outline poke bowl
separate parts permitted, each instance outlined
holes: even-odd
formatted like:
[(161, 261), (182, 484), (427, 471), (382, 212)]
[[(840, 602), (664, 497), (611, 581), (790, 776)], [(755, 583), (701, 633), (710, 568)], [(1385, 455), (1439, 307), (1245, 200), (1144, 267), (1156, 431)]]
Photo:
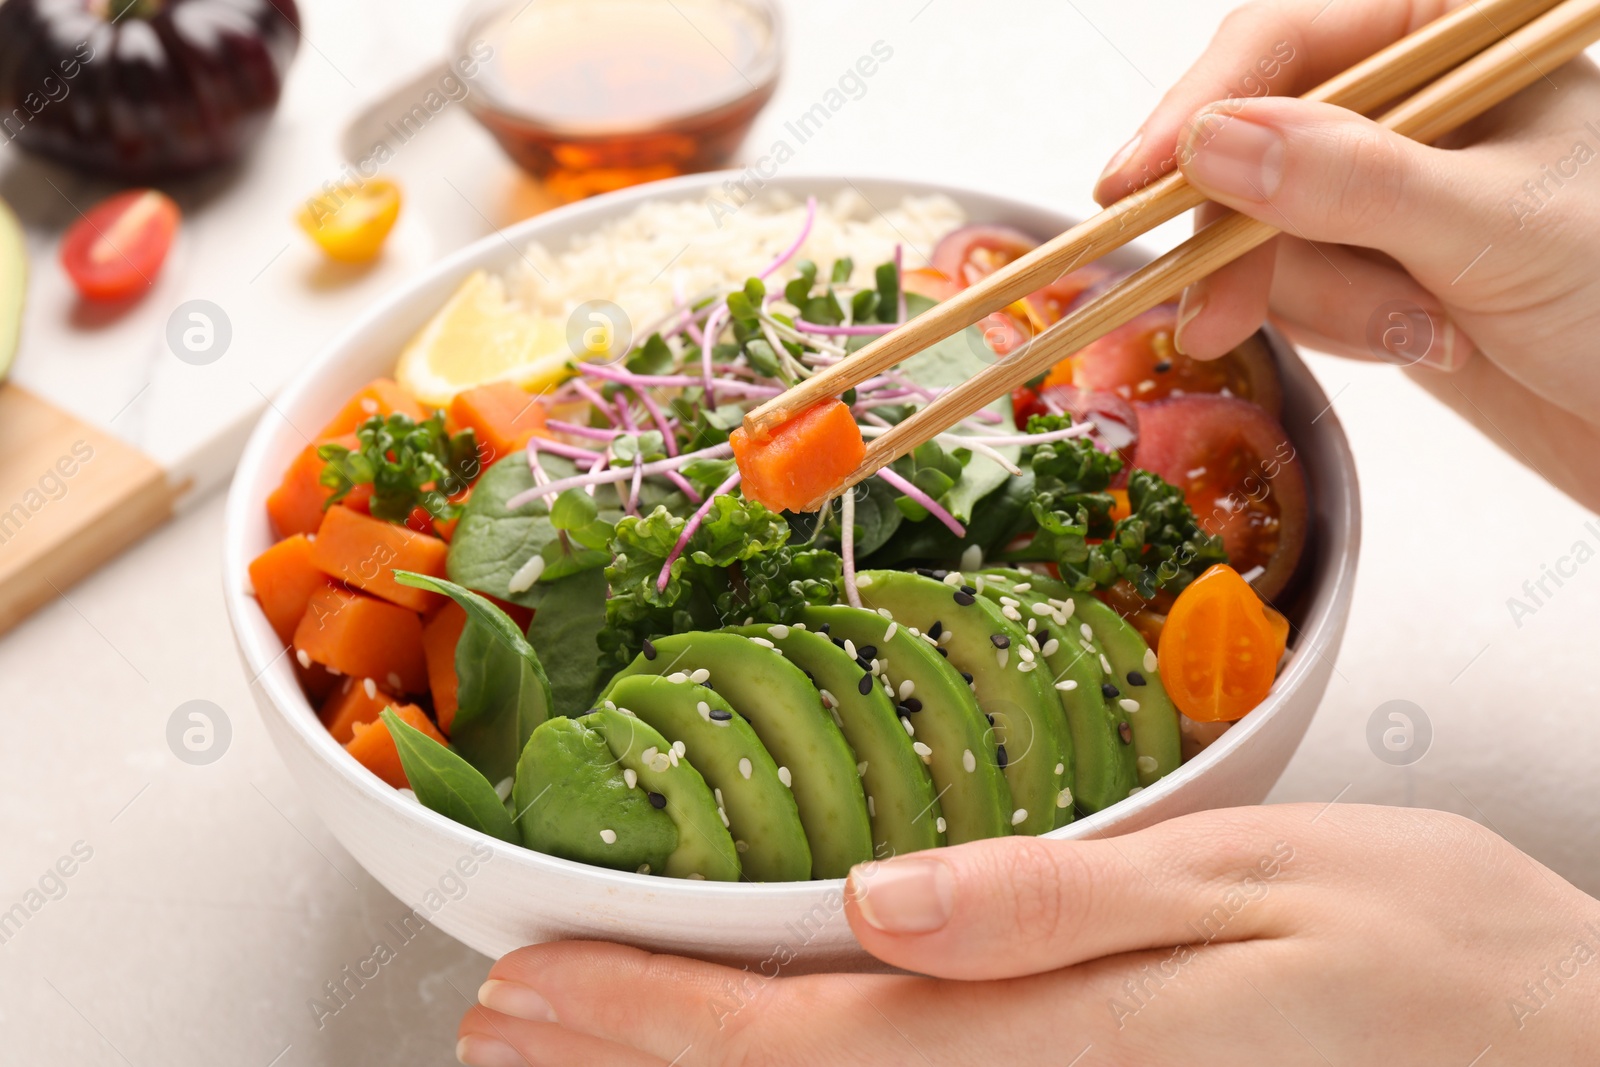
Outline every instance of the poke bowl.
[[(372, 309), (309, 363), (261, 418), (239, 463), (226, 508), (225, 596), (238, 647), (270, 737), (333, 835), (376, 880), (447, 933), (490, 957), (549, 939), (599, 939), (785, 973), (873, 967), (844, 921), (844, 874), (855, 862), (1007, 832), (1067, 838), (1121, 834), (1197, 810), (1261, 802), (1289, 761), (1326, 689), (1349, 610), (1361, 529), (1356, 469), (1338, 417), (1303, 361), (1270, 326), (1212, 370), (1171, 351), (1171, 308), (1140, 317), (1089, 358), (1001, 402), (967, 441), (949, 440), (820, 519), (761, 506), (760, 465), (732, 453), (740, 410), (808, 370), (841, 358), (1009, 255), (1074, 223), (1056, 210), (936, 183), (847, 177), (777, 177), (755, 191), (706, 173), (620, 191), (532, 218), (448, 256)], [(837, 402), (868, 437), (1149, 257), (1131, 248), (944, 343), (939, 381), (891, 376)], [(1200, 587), (1239, 590), (1271, 661), (1246, 709), (1217, 710), (1233, 683), (1199, 696), (1155, 655)], [(507, 339), (550, 358), (466, 390), (450, 380), (461, 357)], [(1199, 441), (1228, 441), (1232, 483), (1194, 457)], [(441, 475), (464, 440), (477, 464), (459, 492)], [(1186, 642), (1199, 642), (1231, 615), (1189, 611)], [(812, 445), (789, 476), (803, 479), (837, 461)], [(1006, 511), (1003, 498), (1026, 473), (1032, 501)], [(1178, 490), (1138, 466), (1141, 454), (1182, 483)], [(982, 463), (994, 479), (964, 492)]]

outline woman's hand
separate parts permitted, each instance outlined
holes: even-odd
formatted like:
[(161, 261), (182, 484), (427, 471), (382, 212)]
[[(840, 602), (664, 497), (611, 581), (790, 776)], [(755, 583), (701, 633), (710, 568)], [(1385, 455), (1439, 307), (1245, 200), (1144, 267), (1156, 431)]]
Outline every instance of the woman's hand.
[(1600, 1041), (1600, 905), (1477, 824), (1439, 812), (1347, 806), (1288, 805), (1205, 812), (1114, 839), (1067, 842), (1022, 837), (985, 841), (857, 868), (850, 881), (845, 914), (864, 947), (886, 963), (925, 975), (822, 975), (778, 978), (605, 944), (567, 943), (524, 948), (498, 961), (460, 1028), (460, 1057), (476, 1067), (765, 1065), (1120, 1064), (1474, 1064), (1588, 1062)]
[(1242, 340), (1268, 315), (1297, 341), (1328, 352), (1405, 363), (1416, 381), (1528, 465), (1590, 508), (1600, 508), (1600, 361), (1593, 355), (1600, 338), (1600, 74), (1587, 59), (1566, 65), (1437, 147), (1422, 146), (1342, 109), (1273, 96), (1297, 96), (1454, 6), (1437, 0), (1282, 0), (1249, 4), (1230, 15), (1199, 62), (1171, 89), (1132, 142), (1115, 156), (1096, 192), (1108, 204), (1176, 166), (1214, 201), (1282, 228), (1283, 236), (1191, 288), (1184, 296), (1177, 342), (1191, 356), (1214, 359)]

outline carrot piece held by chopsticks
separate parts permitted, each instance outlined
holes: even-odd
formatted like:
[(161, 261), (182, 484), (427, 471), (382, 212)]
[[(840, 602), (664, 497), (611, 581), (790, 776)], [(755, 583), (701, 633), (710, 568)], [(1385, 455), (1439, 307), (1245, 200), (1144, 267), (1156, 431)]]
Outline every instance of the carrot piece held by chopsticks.
[(848, 406), (836, 398), (815, 405), (775, 428), (766, 440), (758, 440), (741, 426), (729, 436), (741, 477), (744, 496), (777, 511), (803, 511), (814, 505), (858, 466), (866, 449), (860, 430)]

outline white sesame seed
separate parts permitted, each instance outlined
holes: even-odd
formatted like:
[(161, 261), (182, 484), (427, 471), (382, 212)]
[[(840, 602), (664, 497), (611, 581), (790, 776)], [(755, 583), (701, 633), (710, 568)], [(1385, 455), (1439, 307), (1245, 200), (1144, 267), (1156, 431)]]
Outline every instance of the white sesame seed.
[(1063, 788), (1058, 794), (1056, 801), (1056, 806), (1063, 809), (1069, 807), (1072, 803), (1072, 794), (1070, 788)]
[(1055, 687), (1058, 691), (1067, 692), (1073, 691), (1078, 687), (1078, 683), (1074, 680), (1068, 679), (1056, 683)]
[(1027, 647), (1020, 647), (1018, 651), (1019, 656), (1024, 662), (1031, 663), (1035, 660), (1035, 656), (1033, 650)]
[(1153, 773), (1159, 768), (1155, 757), (1144, 755), (1136, 758), (1136, 767), (1140, 773), (1149, 774)]
[[(968, 546), (964, 549), (960, 558), (960, 565), (965, 570), (973, 570), (982, 566), (983, 554), (981, 546), (975, 544)], [(979, 581), (983, 580), (980, 575)]]
[(1031, 617), (1027, 619), (1027, 633), (1031, 635), (1035, 634), (1037, 630), (1037, 626), (1038, 622), (1037, 618)]
[(631, 789), (636, 787), (637, 783), (637, 774), (635, 770), (631, 768), (624, 768), (623, 775), (626, 786)]
[(710, 677), (710, 673), (708, 669), (701, 668), (693, 671), (689, 676), (688, 680), (695, 684), (700, 684), (708, 681)]
[(1020, 673), (1026, 673), (1032, 671), (1037, 667), (1037, 663), (1030, 661), (1023, 661), (1019, 663), (1017, 668)]
[(674, 749), (669, 749), (664, 755), (666, 756), (670, 766), (675, 767), (679, 765), (680, 759), (679, 753)]
[(915, 736), (915, 730), (914, 725), (908, 717), (902, 717), (901, 721), (908, 736)]
[(872, 575), (868, 574), (861, 574), (857, 576), (856, 583), (858, 588), (865, 588), (871, 586), (874, 580)]
[(716, 802), (719, 807), (723, 805), (724, 803), (723, 797), (720, 788), (715, 788), (713, 790)]
[(297, 660), (302, 668), (309, 669), (311, 664), (310, 658), (307, 652), (303, 649), (297, 649), (295, 655)]
[(1157, 656), (1153, 649), (1147, 648), (1144, 653), (1143, 660), (1143, 667), (1146, 673), (1156, 673), (1158, 666)]
[(780, 624), (775, 624), (768, 627), (768, 634), (773, 638), (779, 640), (785, 639), (789, 636), (790, 630), (788, 626)]
[(1080, 632), (1084, 640), (1091, 641), (1094, 639), (1094, 633), (1091, 627), (1085, 622), (1080, 625)]
[(787, 787), (792, 787), (792, 777), (789, 769), (785, 766), (778, 767), (778, 779)]
[(976, 577), (974, 584), (974, 588), (977, 593), (981, 594), (984, 592), (986, 584), (986, 578), (982, 574)]
[(688, 675), (682, 672), (675, 672), (667, 676), (669, 681), (674, 683), (681, 684), (688, 681)]
[(1070, 618), (1075, 614), (1076, 602), (1072, 600), (1056, 601), (1059, 606), (1063, 620)]
[(675, 765), (676, 754), (669, 751), (669, 753), (658, 753), (651, 763), (651, 768), (657, 773), (665, 773), (671, 766)]
[(697, 712), (703, 720), (710, 721), (710, 708), (708, 703), (700, 700), (697, 704)]
[(892, 620), (893, 618), (892, 613), (886, 608), (882, 607), (875, 609), (877, 614), (886, 619)]
[[(324, 665), (324, 669), (330, 676), (341, 677), (343, 672), (329, 665)], [(389, 676), (392, 685), (398, 689), (400, 686), (399, 677), (391, 672)]]
[(680, 757), (686, 756), (686, 744), (681, 739), (673, 742), (672, 747)]
[(546, 566), (546, 562), (542, 555), (536, 554), (531, 557), (516, 570), (507, 582), (507, 590), (514, 594), (528, 591), (541, 578)]
[(1001, 609), (1002, 616), (1013, 622), (1020, 622), (1023, 618), (1016, 608), (1007, 606)]
[(1021, 602), (1009, 596), (1003, 595), (999, 597), (999, 603), (1004, 606), (1016, 608), (1021, 606)]
[(1054, 610), (1049, 604), (1036, 602), (1031, 605), (1030, 609), (1034, 615), (1042, 616), (1055, 614)]
[(376, 699), (377, 692), (376, 685), (373, 679), (369, 677), (363, 679), (362, 684), (364, 692), (368, 699)]
[(1000, 648), (995, 650), (996, 661), (1000, 669), (1004, 669), (1007, 665), (1009, 661), (1009, 648)]
[(944, 817), (941, 816), (936, 819), (936, 828), (939, 833), (946, 833), (947, 824)]
[(506, 777), (494, 786), (495, 792), (502, 802), (509, 798), (514, 784), (514, 779), (510, 777)]
[(964, 769), (969, 773), (975, 772), (976, 767), (976, 762), (974, 754), (971, 749), (964, 750), (962, 760)]
[(772, 641), (764, 638), (752, 636), (748, 638), (751, 642), (769, 649), (775, 649), (776, 647)]
[(1140, 705), (1138, 701), (1128, 698), (1123, 698), (1119, 700), (1119, 706), (1125, 711), (1132, 713), (1140, 710)]
[(617, 711), (622, 715), (638, 719), (637, 714), (630, 709), (624, 708), (618, 708)]
[(741, 776), (748, 781), (752, 776), (753, 768), (751, 761), (747, 758), (741, 758), (738, 765)]
[(875, 818), (875, 802), (873, 797), (869, 795), (866, 799), (867, 808), (870, 816)]
[(845, 727), (843, 721), (838, 709), (835, 707), (828, 707), (829, 713), (836, 726), (842, 730)]
[(651, 868), (649, 863), (642, 863), (637, 869), (636, 873), (643, 875), (649, 875), (651, 872)]
[(1020, 582), (1013, 585), (1013, 590), (1018, 593), (1026, 593), (1031, 591), (1033, 585), (1029, 582)]
[(898, 623), (892, 621), (886, 630), (883, 639), (884, 644), (892, 641), (896, 634), (898, 629)]
[(420, 801), (417, 797), (414, 791), (406, 787), (400, 787), (397, 791), (401, 798), (410, 802), (415, 803), (420, 805)]
[(1014, 811), (1011, 818), (1011, 825), (1017, 826), (1024, 822), (1028, 817), (1028, 813), (1026, 809), (1019, 808)]
[(914, 680), (908, 678), (903, 680), (899, 688), (898, 695), (901, 700), (905, 700), (911, 697), (915, 692), (915, 685)]
[(1054, 655), (1060, 649), (1060, 644), (1058, 640), (1052, 637), (1047, 640), (1042, 647), (1041, 651), (1044, 656), (1049, 657)]
[(686, 876), (688, 880), (706, 880), (704, 875), (701, 873), (695, 872), (689, 874)]
[(851, 659), (859, 659), (856, 647), (852, 640), (847, 638), (844, 642), (844, 650)]
[(730, 821), (725, 811), (726, 810), (719, 806), (718, 813), (725, 828), (730, 826)]
[(1143, 787), (1141, 786), (1135, 786), (1130, 789), (1128, 795), (1130, 797), (1142, 791)]
[(1109, 676), (1115, 674), (1114, 670), (1107, 657), (1102, 653), (1099, 657), (1100, 662), (1103, 672)]
[(863, 777), (869, 765), (867, 761), (864, 761), (857, 764), (858, 778)]
[(942, 580), (947, 586), (958, 587), (962, 585), (964, 581), (963, 577), (960, 572), (951, 571)]
[(735, 842), (736, 851), (742, 854), (748, 851), (749, 847), (748, 843), (741, 839), (736, 839)]
[(603, 829), (599, 831), (599, 835), (602, 841), (607, 844), (613, 844), (617, 841), (617, 836), (614, 830), (610, 829)]
[(659, 748), (652, 746), (643, 751), (641, 758), (644, 763), (651, 763), (659, 753)]
[(1054, 774), (1060, 775), (1065, 772), (1065, 764), (1058, 762), (1054, 769)]
[(835, 696), (828, 690), (824, 688), (819, 690), (819, 694), (825, 706), (831, 708), (835, 708), (839, 706), (839, 702)]

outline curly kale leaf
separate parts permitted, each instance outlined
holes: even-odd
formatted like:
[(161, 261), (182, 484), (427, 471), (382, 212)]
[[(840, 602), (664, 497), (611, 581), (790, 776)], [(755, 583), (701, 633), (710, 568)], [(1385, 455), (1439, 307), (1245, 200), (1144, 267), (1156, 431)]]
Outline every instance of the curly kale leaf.
[(790, 527), (783, 517), (754, 502), (731, 495), (718, 496), (682, 552), (667, 569), (667, 584), (660, 585), (661, 575), (688, 522), (660, 507), (648, 515), (618, 521), (610, 546), (613, 561), (606, 571), (611, 593), (606, 606), (607, 626), (601, 637), (603, 666), (610, 672), (627, 665), (650, 637), (745, 622), (788, 622), (807, 604), (834, 603), (842, 567), (839, 556), (824, 550), (790, 546)]
[(470, 429), (451, 435), (446, 431), (443, 411), (436, 411), (433, 416), (419, 423), (403, 413), (371, 416), (357, 428), (357, 449), (334, 443), (319, 445), (317, 455), (327, 463), (320, 476), (321, 484), (335, 490), (324, 504), (325, 509), (341, 501), (356, 485), (371, 484), (373, 489), (368, 510), (373, 517), (402, 524), (419, 505), (437, 520), (456, 519), (462, 507), (449, 499), (466, 487), (478, 472), (479, 457), (474, 432)]
[(1136, 469), (1130, 474), (1128, 489), (1131, 514), (1117, 522), (1111, 535), (1092, 549), (1088, 570), (1097, 585), (1108, 586), (1120, 579), (1127, 579), (1144, 598), (1152, 597), (1159, 588), (1178, 593), (1211, 565), (1228, 562), (1221, 538), (1206, 531), (1199, 523), (1180, 490), (1151, 472)]

